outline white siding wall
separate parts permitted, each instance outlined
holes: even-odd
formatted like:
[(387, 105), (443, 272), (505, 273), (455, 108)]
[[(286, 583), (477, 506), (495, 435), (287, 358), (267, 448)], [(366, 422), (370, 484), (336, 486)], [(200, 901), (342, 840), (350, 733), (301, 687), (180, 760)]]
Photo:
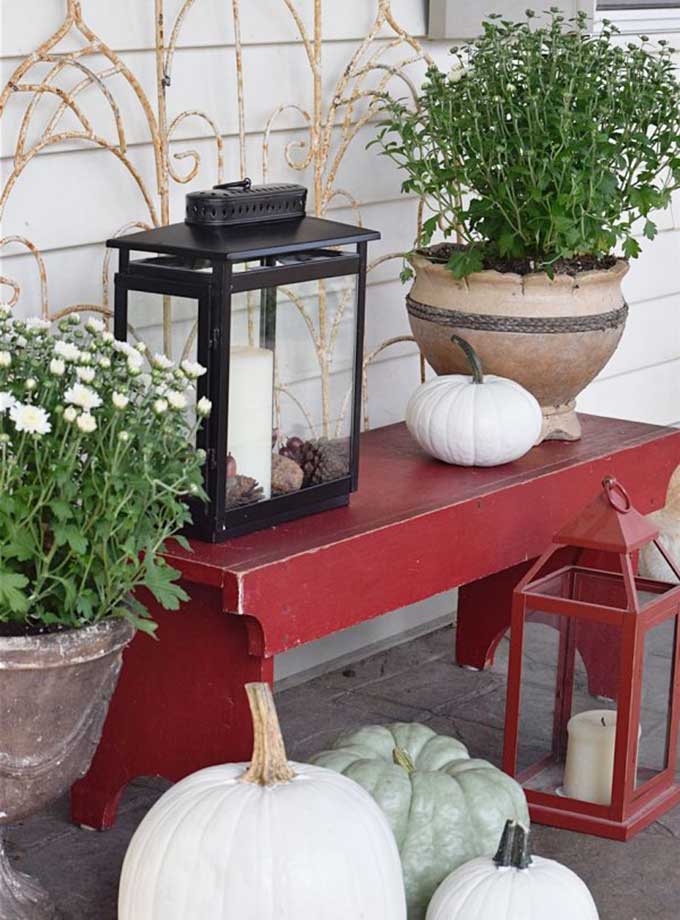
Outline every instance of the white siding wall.
[[(6, 208), (0, 235), (19, 234), (30, 238), (45, 255), (51, 310), (77, 302), (101, 302), (102, 241), (131, 219), (149, 220), (139, 190), (109, 153), (72, 143), (42, 151), (21, 176)], [(605, 371), (580, 399), (582, 410), (668, 424), (680, 422), (680, 201), (662, 220), (663, 230), (632, 269), (625, 286), (632, 313), (622, 346)], [(239, 176), (238, 119), (231, 5), (227, 0), (196, 0), (181, 34), (168, 98), (170, 117), (185, 109), (203, 109), (214, 118), (225, 143), (225, 178)], [(267, 118), (277, 106), (292, 102), (310, 108), (312, 81), (301, 42), (283, 0), (243, 0), (242, 5), (248, 172), (259, 179), (262, 163), (262, 134)], [(351, 191), (361, 201), (364, 224), (382, 231), (383, 239), (373, 247), (372, 256), (405, 248), (412, 242), (416, 204), (399, 196), (400, 178), (388, 163), (363, 147), (372, 134), (368, 127), (354, 141), (343, 162), (336, 184)], [(81, 0), (88, 25), (122, 57), (154, 100), (153, 0), (120, 0), (116, 3)], [(3, 86), (20, 60), (60, 25), (66, 0), (3, 1), (0, 13), (0, 75)], [(328, 96), (372, 20), (376, 3), (363, 0), (324, 1), (324, 83)], [(369, 372), (369, 401), (372, 425), (379, 426), (402, 418), (407, 396), (417, 382), (417, 357), (408, 344), (384, 352)], [(397, 631), (452, 609), (449, 596), (330, 641), (318, 648), (298, 651), (281, 660), (281, 675)], [(367, 348), (391, 336), (408, 333), (398, 262), (392, 260), (372, 274), (368, 298)], [(153, 158), (146, 124), (131, 91), (116, 78), (111, 84), (127, 128), (130, 157), (153, 193)], [(305, 138), (300, 116), (285, 112), (272, 136), (269, 178), (312, 183), (310, 174), (291, 171), (283, 161), (287, 143)], [(36, 313), (39, 305), (39, 281), (32, 258), (14, 246), (2, 251), (2, 274), (18, 279), (24, 289), (19, 312)], [(195, 148), (203, 155), (203, 168), (190, 187), (206, 187), (214, 180), (215, 148), (203, 123), (196, 118), (182, 124), (172, 152)], [(12, 156), (22, 108), (14, 98), (0, 124), (0, 167), (3, 184), (12, 169)], [(395, 17), (412, 34), (423, 37), (426, 27), (426, 0), (392, 0)], [(90, 101), (85, 109), (101, 134), (113, 137), (112, 115), (100, 98)], [(181, 219), (186, 186), (171, 184), (171, 219)], [(40, 104), (28, 140), (38, 137), (51, 103)], [(443, 63), (449, 43), (426, 43), (430, 54)], [(299, 0), (298, 8), (310, 29), (313, 0)], [(670, 31), (672, 19), (644, 23), (645, 30)], [(179, 2), (167, 1), (165, 18), (172, 23)], [(70, 36), (59, 50), (78, 48), (82, 40)], [(340, 207), (333, 216), (351, 221), (351, 212)], [(176, 161), (180, 172), (187, 161)]]

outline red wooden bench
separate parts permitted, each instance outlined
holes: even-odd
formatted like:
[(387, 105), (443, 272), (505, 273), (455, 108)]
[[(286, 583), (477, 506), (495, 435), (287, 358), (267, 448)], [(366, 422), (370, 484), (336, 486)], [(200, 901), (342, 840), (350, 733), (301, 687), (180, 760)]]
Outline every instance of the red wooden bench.
[(528, 562), (542, 551), (561, 524), (578, 512), (599, 488), (604, 474), (613, 474), (626, 485), (636, 506), (645, 513), (663, 506), (669, 476), (680, 461), (680, 430), (584, 415), (582, 441), (543, 443), (518, 462), (489, 470), (453, 468), (425, 457), (400, 424), (363, 434), (360, 488), (348, 506), (218, 545), (193, 543), (193, 555), (178, 549), (169, 554), (170, 562), (180, 569), (191, 599), (179, 613), (158, 612), (158, 643), (139, 635), (126, 652), (124, 667), (90, 772), (72, 788), (72, 811), (75, 822), (100, 829), (112, 826), (124, 786), (137, 775), (161, 775), (173, 781), (210, 764), (248, 759), (251, 748), (251, 731), (243, 682), (273, 680), (273, 657), (281, 652), (460, 585), (456, 654), (458, 663), (480, 668), (488, 664), (510, 621), (509, 595)]

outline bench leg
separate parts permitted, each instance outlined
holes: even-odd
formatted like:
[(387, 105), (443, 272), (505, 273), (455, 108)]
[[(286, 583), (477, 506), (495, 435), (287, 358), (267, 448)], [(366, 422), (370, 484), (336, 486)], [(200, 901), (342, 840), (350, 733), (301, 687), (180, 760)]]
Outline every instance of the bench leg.
[[(510, 627), (512, 595), (514, 588), (531, 565), (530, 561), (478, 580), (462, 587), (459, 592), (455, 654), (457, 665), (482, 670), (492, 665), (496, 650), (501, 640)], [(611, 639), (610, 632), (593, 624), (586, 633), (582, 629), (578, 644), (578, 650), (582, 657), (587, 671), (589, 693), (594, 696), (616, 699), (618, 676), (607, 667), (610, 657)], [(603, 560), (593, 557), (591, 565), (603, 564)], [(562, 558), (557, 556), (553, 563), (555, 567), (562, 564)]]
[(208, 765), (249, 760), (252, 749), (252, 728), (244, 686), (247, 681), (273, 681), (273, 660), (250, 655), (246, 617), (222, 613), (219, 592), (191, 585), (191, 599), (179, 612), (152, 611), (159, 624), (156, 641), (140, 633), (126, 651), (120, 680), (111, 703), (102, 738), (88, 773), (72, 787), (71, 799), (73, 822), (99, 831), (114, 826), (118, 804), (126, 784), (136, 777), (158, 775), (174, 782)]

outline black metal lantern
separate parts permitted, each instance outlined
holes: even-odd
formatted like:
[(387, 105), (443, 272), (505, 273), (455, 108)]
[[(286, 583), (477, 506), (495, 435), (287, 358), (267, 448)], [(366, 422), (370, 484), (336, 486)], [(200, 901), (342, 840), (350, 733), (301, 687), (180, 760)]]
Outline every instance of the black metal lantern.
[(379, 238), (378, 232), (304, 215), (304, 189), (294, 186), (253, 187), (246, 181), (187, 196), (187, 221), (107, 241), (120, 251), (118, 272), (115, 277), (115, 336), (124, 341), (132, 328), (159, 353), (173, 350), (173, 334), (187, 346), (175, 357), (200, 363), (208, 372), (198, 380), (197, 396), (212, 401), (212, 413), (197, 435), (197, 445), (206, 451), (205, 484), (210, 503), (193, 505), (193, 536), (215, 542), (349, 502), (349, 494), (357, 488), (367, 252), (367, 242)]

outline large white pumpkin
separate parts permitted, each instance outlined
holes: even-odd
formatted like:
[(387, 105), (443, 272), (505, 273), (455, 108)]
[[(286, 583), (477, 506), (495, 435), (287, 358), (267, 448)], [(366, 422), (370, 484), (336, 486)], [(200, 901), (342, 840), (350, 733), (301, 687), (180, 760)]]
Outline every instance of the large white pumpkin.
[(508, 820), (498, 852), (493, 859), (484, 857), (474, 859), (449, 875), (441, 884), (435, 893), (428, 908), (426, 920), (598, 920), (598, 912), (588, 888), (575, 873), (555, 861), (530, 855), (528, 843), (529, 833), (522, 825)]
[(490, 375), (484, 377), (478, 357), (468, 342), (454, 334), (452, 341), (464, 350), (471, 364), (472, 375), (451, 375), (439, 376), (419, 386), (410, 398), (406, 412), (406, 424), (413, 437), (428, 454), (447, 463), (466, 466), (494, 466), (513, 461), (527, 453), (539, 440), (543, 422), (542, 410), (534, 396), (513, 380)]
[(122, 870), (119, 900), (119, 920), (406, 920), (406, 910), (400, 860), (392, 832), (379, 807), (360, 786), (333, 771), (287, 761), (270, 690), (266, 683), (246, 686), (254, 718), (255, 742), (251, 764), (231, 764), (204, 769), (177, 784), (157, 802), (141, 823), (130, 844)]

